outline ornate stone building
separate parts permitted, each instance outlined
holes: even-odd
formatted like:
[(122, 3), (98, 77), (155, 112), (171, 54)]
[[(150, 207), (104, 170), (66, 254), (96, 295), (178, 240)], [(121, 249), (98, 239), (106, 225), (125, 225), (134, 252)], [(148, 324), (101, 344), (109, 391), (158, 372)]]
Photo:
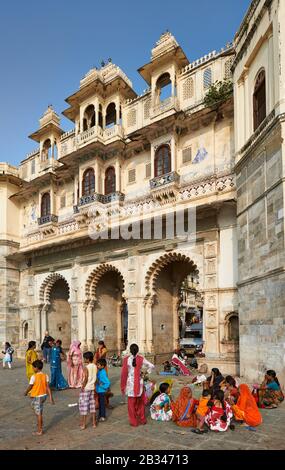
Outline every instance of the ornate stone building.
[[(79, 338), (85, 347), (93, 349), (98, 340), (104, 338), (111, 352), (125, 350), (125, 340), (138, 343), (142, 352), (159, 360), (169, 355), (179, 343), (178, 311), (182, 284), (189, 275), (197, 280), (203, 304), (204, 348), (208, 364), (232, 373), (239, 371), (240, 361), (242, 374), (255, 379), (270, 365), (282, 373), (285, 338), (284, 291), (284, 165), (283, 122), (285, 102), (284, 77), (284, 31), (281, 18), (285, 18), (283, 2), (263, 0), (253, 2), (232, 45), (190, 63), (174, 37), (168, 31), (162, 35), (151, 52), (151, 60), (138, 70), (149, 88), (138, 97), (128, 77), (110, 61), (99, 69), (91, 69), (80, 82), (79, 90), (66, 99), (69, 107), (62, 113), (75, 124), (71, 131), (63, 132), (58, 114), (49, 106), (40, 121), (40, 128), (30, 136), (40, 146), (23, 160), (18, 168), (0, 163), (0, 201), (3, 214), (0, 223), (1, 288), (0, 293), (0, 341), (8, 340), (18, 347), (19, 355), (29, 339), (36, 339), (39, 345), (46, 327), (67, 346), (71, 339)], [(210, 106), (204, 100), (215, 81), (234, 80), (234, 96)], [(191, 236), (177, 228), (177, 222), (183, 218), (183, 225), (191, 225)], [(240, 344), (235, 335), (238, 319), (240, 324)], [(172, 225), (173, 217), (176, 222), (176, 231)]]

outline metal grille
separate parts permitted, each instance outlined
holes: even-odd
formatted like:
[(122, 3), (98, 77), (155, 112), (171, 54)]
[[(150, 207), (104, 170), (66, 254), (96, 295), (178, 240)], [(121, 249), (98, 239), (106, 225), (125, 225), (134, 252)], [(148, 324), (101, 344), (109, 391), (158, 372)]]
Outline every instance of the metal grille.
[(130, 170), (129, 169), (128, 176), (128, 183), (134, 183), (136, 180), (136, 170), (135, 168)]
[(194, 93), (194, 83), (193, 78), (190, 77), (186, 79), (183, 84), (182, 94), (183, 96), (183, 100), (186, 100), (192, 98)]
[(188, 147), (182, 150), (182, 164), (187, 163), (192, 161), (192, 147)]

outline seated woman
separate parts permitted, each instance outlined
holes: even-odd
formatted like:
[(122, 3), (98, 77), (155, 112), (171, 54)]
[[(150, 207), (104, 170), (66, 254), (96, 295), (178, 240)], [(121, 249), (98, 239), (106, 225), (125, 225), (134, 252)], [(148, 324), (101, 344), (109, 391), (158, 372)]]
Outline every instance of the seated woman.
[(230, 425), (233, 414), (231, 407), (224, 399), (224, 393), (221, 389), (214, 392), (212, 400), (208, 402), (209, 409), (205, 417), (205, 423), (212, 431), (216, 431), (223, 432), (227, 431)]
[(187, 368), (185, 364), (185, 360), (183, 356), (182, 355), (181, 351), (177, 350), (176, 350), (173, 355), (171, 361), (172, 364), (178, 369), (179, 373), (185, 376), (187, 376), (191, 375), (191, 372)]
[(158, 421), (171, 421), (172, 417), (172, 411), (170, 407), (171, 402), (169, 397), (170, 391), (170, 385), (167, 383), (161, 383), (159, 389), (159, 391), (155, 392), (152, 397), (150, 401), (150, 409), (151, 419)]
[(233, 411), (235, 420), (244, 422), (249, 426), (253, 427), (257, 426), (262, 423), (262, 417), (259, 411), (255, 400), (249, 388), (246, 384), (241, 384), (238, 389), (239, 395), (236, 406), (234, 403), (232, 406)]
[(276, 408), (284, 399), (284, 395), (281, 388), (279, 381), (274, 370), (267, 370), (266, 374), (263, 382), (258, 390), (258, 403), (261, 408)]
[(224, 378), (219, 369), (215, 368), (214, 367), (211, 371), (211, 376), (207, 378), (207, 380), (203, 385), (204, 389), (209, 389), (213, 396), (213, 392), (214, 393), (220, 389), (220, 385)]
[(192, 390), (188, 387), (184, 386), (181, 390), (179, 396), (177, 400), (171, 404), (172, 414), (172, 419), (178, 426), (185, 427), (196, 427), (197, 423), (197, 418), (195, 413), (196, 409), (196, 405), (200, 403), (192, 397)]
[(220, 389), (223, 390), (224, 394), (224, 398), (231, 404), (235, 404), (238, 398), (238, 388), (235, 379), (231, 376), (226, 376), (224, 380), (220, 383)]

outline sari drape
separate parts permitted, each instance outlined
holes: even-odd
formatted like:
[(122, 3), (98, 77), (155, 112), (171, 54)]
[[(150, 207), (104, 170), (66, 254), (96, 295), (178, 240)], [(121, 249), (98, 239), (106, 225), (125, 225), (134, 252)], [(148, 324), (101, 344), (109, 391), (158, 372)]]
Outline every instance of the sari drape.
[(246, 384), (241, 384), (239, 387), (239, 397), (236, 405), (232, 405), (232, 409), (234, 413), (235, 419), (238, 421), (243, 421), (250, 426), (254, 427), (260, 425), (262, 422), (262, 417), (259, 411), (255, 400), (249, 388)]
[(195, 412), (195, 407), (199, 402), (192, 397), (192, 390), (188, 387), (183, 387), (180, 392), (178, 399), (171, 404), (172, 415), (172, 419), (178, 426), (183, 427), (196, 427), (197, 423), (197, 420)]

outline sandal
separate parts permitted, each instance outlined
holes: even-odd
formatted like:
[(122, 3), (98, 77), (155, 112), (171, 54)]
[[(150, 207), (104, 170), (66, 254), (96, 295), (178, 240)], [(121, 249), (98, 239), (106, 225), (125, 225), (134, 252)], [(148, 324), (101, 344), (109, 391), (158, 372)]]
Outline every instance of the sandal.
[(204, 432), (198, 429), (193, 429), (190, 431), (196, 434), (200, 434), (198, 435), (203, 434), (203, 433)]

